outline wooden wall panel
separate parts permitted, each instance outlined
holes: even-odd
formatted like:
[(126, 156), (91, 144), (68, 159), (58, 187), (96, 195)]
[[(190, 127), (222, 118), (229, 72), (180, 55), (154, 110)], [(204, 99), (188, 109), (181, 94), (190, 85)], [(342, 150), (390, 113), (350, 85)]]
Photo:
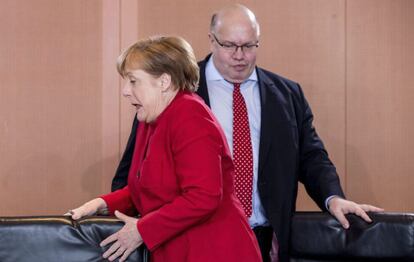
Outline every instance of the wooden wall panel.
[(380, 205), (390, 211), (413, 211), (414, 163), (412, 159), (414, 155), (414, 125), (413, 121), (414, 103), (414, 51), (414, 2), (407, 0), (396, 1), (390, 0), (367, 0), (363, 1), (349, 0), (347, 6), (348, 21), (347, 34), (347, 80), (347, 182), (348, 193), (353, 199), (363, 202), (369, 202)]
[(121, 13), (119, 1), (107, 0), (102, 0), (102, 38), (99, 43), (102, 47), (102, 124), (101, 128), (102, 134), (102, 179), (101, 188), (103, 192), (109, 192), (111, 185), (111, 181), (113, 177), (120, 158), (120, 152), (124, 149), (120, 147), (120, 113), (121, 115), (120, 104), (121, 95), (120, 86), (120, 78), (116, 70), (116, 60), (120, 51), (120, 43), (119, 36), (121, 32), (120, 27), (120, 19)]
[[(120, 95), (122, 83), (115, 69), (115, 61), (121, 50), (140, 38), (156, 34), (175, 34), (183, 36), (193, 45), (197, 58), (202, 59), (209, 51), (208, 34), (210, 15), (216, 10), (233, 1), (220, 1), (184, 0), (180, 1), (118, 0), (59, 1), (55, 0), (2, 0), (0, 4), (0, 136), (0, 215), (60, 214), (66, 210), (109, 190), (110, 183), (129, 134), (134, 112), (127, 100)], [(259, 65), (297, 81), (301, 84), (315, 115), (315, 125), (339, 171), (346, 192), (350, 199), (384, 206), (387, 210), (412, 211), (414, 207), (410, 200), (413, 196), (411, 188), (414, 182), (410, 177), (413, 172), (414, 125), (410, 121), (413, 110), (414, 29), (414, 3), (409, 0), (319, 0), (263, 1), (246, 0), (241, 2), (255, 11), (261, 25), (262, 34), (258, 60)], [(316, 210), (315, 206), (303, 192), (301, 187), (298, 202), (299, 210)]]
[(0, 199), (0, 215), (59, 214), (100, 192), (102, 164), (101, 142), (102, 138), (101, 125), (102, 120), (101, 109), (101, 1), (66, 1), (44, 0), (35, 1), (11, 0), (1, 1), (0, 14), (0, 80)]
[[(266, 1), (264, 6), (255, 5), (257, 15), (262, 27), (262, 39), (259, 65), (299, 82), (302, 87), (315, 116), (314, 123), (320, 136), (323, 140), (332, 160), (335, 164), (342, 180), (345, 180), (345, 65), (344, 61), (345, 55), (345, 1), (341, 0), (333, 1), (320, 0), (316, 1)], [(306, 194), (301, 185), (298, 198), (297, 207), (300, 210), (318, 210), (316, 206)]]
[[(138, 40), (138, 25), (137, 21), (138, 11), (138, 5), (141, 1), (133, 0), (122, 0), (120, 7), (121, 11), (120, 22), (120, 35), (118, 36), (120, 43), (120, 47), (122, 51)], [(131, 130), (133, 118), (135, 114), (135, 108), (131, 106), (128, 100), (121, 96), (120, 97), (120, 140), (120, 144), (121, 152), (123, 152), (127, 142)], [(122, 80), (121, 82), (120, 89), (124, 83)], [(121, 89), (118, 91), (121, 92)], [(120, 51), (118, 55), (121, 53)]]

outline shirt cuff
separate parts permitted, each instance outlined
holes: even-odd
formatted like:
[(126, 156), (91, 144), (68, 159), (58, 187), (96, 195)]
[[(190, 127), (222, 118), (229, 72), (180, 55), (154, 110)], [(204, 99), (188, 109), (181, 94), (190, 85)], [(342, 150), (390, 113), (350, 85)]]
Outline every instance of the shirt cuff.
[(333, 196), (329, 196), (325, 201), (325, 206), (326, 210), (330, 211), (329, 210), (329, 205), (328, 204), (331, 199), (335, 197), (337, 197), (342, 198), (340, 196), (336, 195), (331, 195)]

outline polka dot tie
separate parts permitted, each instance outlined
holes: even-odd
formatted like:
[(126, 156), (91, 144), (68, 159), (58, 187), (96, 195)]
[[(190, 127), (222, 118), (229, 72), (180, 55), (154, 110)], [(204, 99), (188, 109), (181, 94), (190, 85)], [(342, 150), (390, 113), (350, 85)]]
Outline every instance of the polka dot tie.
[(239, 199), (244, 209), (246, 216), (250, 217), (252, 213), (252, 187), (253, 165), (252, 147), (248, 117), (245, 101), (240, 91), (240, 84), (234, 82), (233, 99), (233, 157), (235, 168), (235, 187), (236, 195)]

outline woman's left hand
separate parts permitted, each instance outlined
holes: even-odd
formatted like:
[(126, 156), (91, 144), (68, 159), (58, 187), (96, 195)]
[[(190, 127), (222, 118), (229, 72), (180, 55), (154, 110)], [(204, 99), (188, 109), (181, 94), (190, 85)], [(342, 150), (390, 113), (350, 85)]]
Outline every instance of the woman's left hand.
[(115, 211), (115, 215), (118, 219), (122, 220), (125, 224), (122, 229), (108, 237), (100, 243), (101, 247), (108, 245), (110, 243), (114, 242), (110, 248), (103, 254), (103, 258), (107, 259), (110, 261), (114, 261), (116, 258), (121, 257), (119, 261), (121, 262), (125, 261), (132, 252), (140, 246), (143, 242), (142, 238), (138, 231), (137, 227), (137, 223), (138, 219), (128, 216), (118, 211)]

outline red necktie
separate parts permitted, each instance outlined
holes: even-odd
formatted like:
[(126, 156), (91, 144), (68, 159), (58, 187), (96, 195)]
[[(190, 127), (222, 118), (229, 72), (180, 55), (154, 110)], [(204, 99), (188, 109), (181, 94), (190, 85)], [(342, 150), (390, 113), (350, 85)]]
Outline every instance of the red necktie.
[(236, 195), (239, 199), (244, 209), (246, 216), (250, 217), (252, 213), (252, 188), (253, 166), (252, 145), (251, 141), (249, 124), (247, 110), (245, 101), (240, 91), (240, 83), (234, 83), (233, 98), (233, 157), (235, 168), (235, 187)]

